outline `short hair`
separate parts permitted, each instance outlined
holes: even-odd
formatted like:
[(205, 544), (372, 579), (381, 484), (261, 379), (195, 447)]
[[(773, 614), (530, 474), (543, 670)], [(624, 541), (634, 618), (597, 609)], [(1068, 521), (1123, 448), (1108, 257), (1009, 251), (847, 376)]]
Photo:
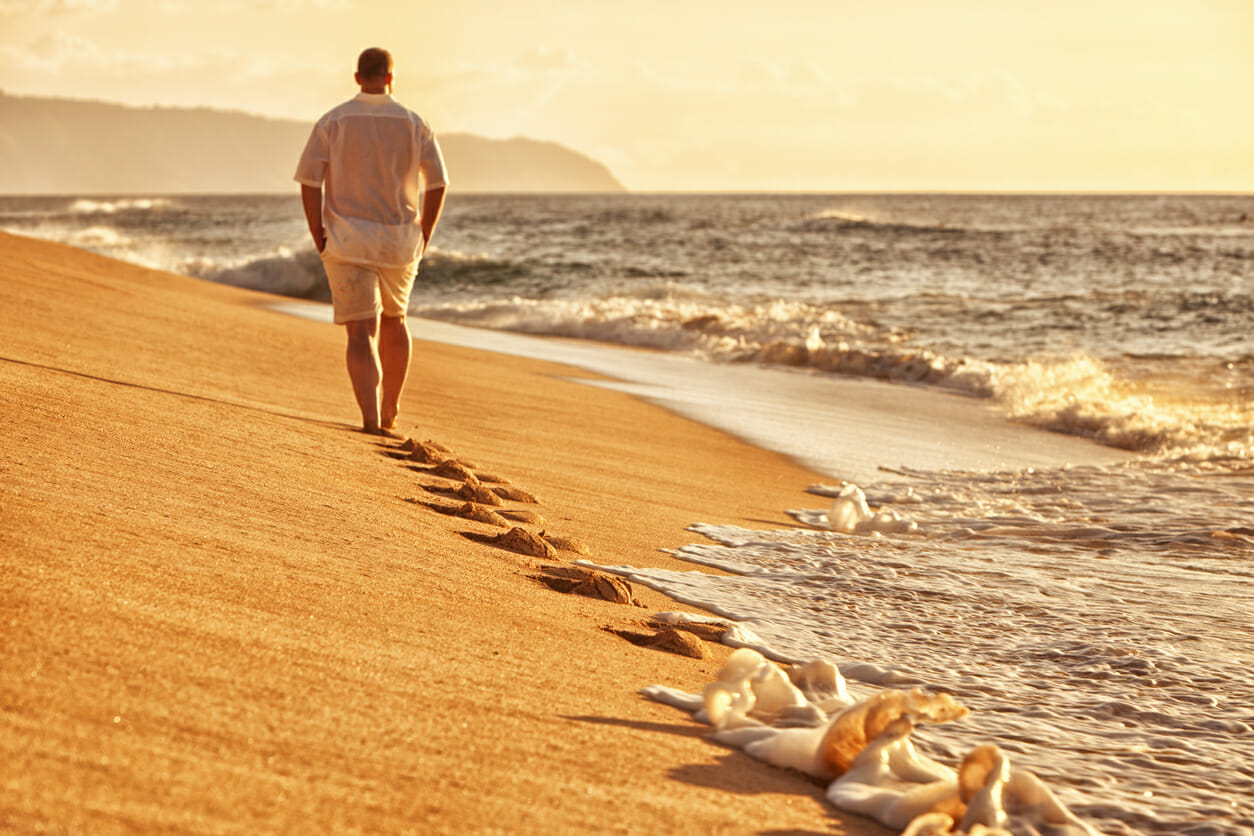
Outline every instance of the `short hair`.
[(357, 73), (366, 78), (377, 78), (387, 76), (393, 72), (393, 57), (387, 50), (376, 47), (365, 49), (359, 56), (357, 64)]

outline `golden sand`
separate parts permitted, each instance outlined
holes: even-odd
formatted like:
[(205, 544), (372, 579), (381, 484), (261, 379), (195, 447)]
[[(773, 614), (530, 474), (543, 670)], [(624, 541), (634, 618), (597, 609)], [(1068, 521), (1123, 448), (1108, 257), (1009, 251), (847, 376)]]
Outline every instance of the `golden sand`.
[[(265, 311), (265, 296), (130, 266), (68, 248), (0, 234), (0, 626), (0, 831), (388, 832), (884, 833), (878, 825), (827, 806), (821, 785), (708, 742), (705, 728), (636, 692), (653, 682), (695, 688), (713, 678), (728, 650), (715, 644), (704, 661), (634, 644), (613, 631), (641, 630), (646, 613), (677, 606), (647, 588), (632, 591), (648, 609), (556, 591), (535, 577), (575, 557), (531, 558), (486, 541), (502, 529), (424, 506), (427, 500), (459, 508), (466, 500), (439, 496), (397, 443), (358, 434), (339, 329)], [(618, 393), (572, 381), (580, 372), (550, 364), (420, 342), (402, 410), (401, 433), (438, 442), (450, 456), (507, 475), (512, 487), (539, 498), (546, 534), (580, 542), (597, 562), (693, 569), (659, 551), (694, 539), (684, 528), (695, 521), (762, 527), (789, 523), (781, 510), (804, 503), (802, 489), (819, 477), (777, 457)]]

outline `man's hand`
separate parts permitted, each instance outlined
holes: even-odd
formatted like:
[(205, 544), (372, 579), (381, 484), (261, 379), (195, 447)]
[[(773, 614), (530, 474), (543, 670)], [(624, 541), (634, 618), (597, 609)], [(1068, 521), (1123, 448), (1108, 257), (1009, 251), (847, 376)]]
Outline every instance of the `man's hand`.
[(424, 194), (420, 221), (423, 238), (423, 252), (425, 253), (442, 211), (444, 203), (446, 188), (442, 186), (427, 190)]

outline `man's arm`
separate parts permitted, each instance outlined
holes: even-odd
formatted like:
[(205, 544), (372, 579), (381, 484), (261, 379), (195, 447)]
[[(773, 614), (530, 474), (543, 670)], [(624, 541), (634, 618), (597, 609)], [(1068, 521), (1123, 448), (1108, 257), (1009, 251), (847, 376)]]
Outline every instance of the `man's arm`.
[(441, 186), (436, 188), (426, 190), (423, 197), (423, 203), (421, 215), (421, 225), (425, 250), (430, 241), (442, 211), (447, 187)]
[(324, 250), (326, 243), (326, 236), (322, 218), (322, 190), (320, 186), (316, 187), (302, 184), (301, 189), (302, 203), (310, 232), (315, 244), (316, 249), (320, 253)]

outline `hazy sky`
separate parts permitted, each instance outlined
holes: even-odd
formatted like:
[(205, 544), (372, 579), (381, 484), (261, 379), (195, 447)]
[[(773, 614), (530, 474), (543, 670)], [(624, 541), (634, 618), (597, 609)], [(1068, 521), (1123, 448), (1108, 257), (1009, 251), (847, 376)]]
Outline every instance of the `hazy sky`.
[(397, 56), (396, 94), (443, 132), (466, 131), (499, 137), (522, 135), (558, 141), (605, 161), (625, 184), (637, 190), (1042, 190), (1254, 190), (1254, 0), (493, 0), (0, 0), (0, 88), (9, 93), (94, 98), (137, 104), (203, 105), (309, 120), (355, 92), (351, 72), (361, 47), (383, 45)]

